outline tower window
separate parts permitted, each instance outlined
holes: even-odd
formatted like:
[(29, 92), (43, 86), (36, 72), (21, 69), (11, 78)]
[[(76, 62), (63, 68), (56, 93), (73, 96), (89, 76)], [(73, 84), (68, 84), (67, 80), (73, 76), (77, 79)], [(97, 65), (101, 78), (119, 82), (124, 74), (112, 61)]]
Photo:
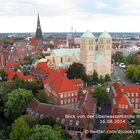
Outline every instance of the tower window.
[(61, 56), (61, 63), (63, 63), (63, 58)]
[(55, 58), (53, 56), (53, 63), (55, 63)]

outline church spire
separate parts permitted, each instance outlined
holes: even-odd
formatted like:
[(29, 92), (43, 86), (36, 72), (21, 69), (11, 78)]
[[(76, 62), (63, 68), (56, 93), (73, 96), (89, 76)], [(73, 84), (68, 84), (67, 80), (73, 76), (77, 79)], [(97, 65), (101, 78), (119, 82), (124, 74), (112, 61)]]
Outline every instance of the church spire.
[(41, 28), (39, 15), (38, 13), (37, 25), (36, 32), (36, 38), (38, 42), (38, 45), (42, 45), (43, 41), (42, 31)]

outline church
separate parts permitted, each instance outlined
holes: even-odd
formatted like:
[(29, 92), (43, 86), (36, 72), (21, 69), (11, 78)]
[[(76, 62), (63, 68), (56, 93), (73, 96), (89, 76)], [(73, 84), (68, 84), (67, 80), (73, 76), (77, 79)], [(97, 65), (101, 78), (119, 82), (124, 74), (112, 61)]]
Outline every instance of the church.
[(92, 75), (94, 70), (97, 71), (98, 75), (100, 75), (104, 76), (107, 74), (111, 75), (111, 54), (112, 42), (112, 38), (109, 33), (105, 32), (103, 32), (97, 39), (91, 32), (87, 31), (81, 36), (80, 43), (80, 48), (67, 48), (55, 49), (51, 51), (51, 55), (44, 58), (49, 60), (48, 66), (54, 69), (68, 68), (72, 63), (77, 62), (83, 64), (85, 68), (87, 76), (88, 75)]

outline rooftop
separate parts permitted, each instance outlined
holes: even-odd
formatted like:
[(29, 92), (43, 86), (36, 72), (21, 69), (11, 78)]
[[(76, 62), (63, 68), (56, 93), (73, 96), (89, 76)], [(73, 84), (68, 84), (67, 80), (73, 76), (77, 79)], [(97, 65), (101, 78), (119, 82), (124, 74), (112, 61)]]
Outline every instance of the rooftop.
[(81, 37), (84, 38), (95, 38), (95, 37), (91, 32), (87, 30)]
[(105, 31), (98, 37), (101, 38), (112, 38), (110, 34)]

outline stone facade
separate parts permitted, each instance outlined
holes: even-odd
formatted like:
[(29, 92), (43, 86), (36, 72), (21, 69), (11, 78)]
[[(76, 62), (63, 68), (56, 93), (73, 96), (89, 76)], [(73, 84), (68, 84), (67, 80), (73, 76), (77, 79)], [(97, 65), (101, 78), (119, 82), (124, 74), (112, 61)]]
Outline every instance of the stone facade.
[(67, 48), (59, 49), (52, 50), (51, 55), (45, 58), (45, 59), (49, 59), (49, 67), (53, 68), (54, 69), (68, 68), (71, 64), (75, 62), (79, 62), (83, 64), (88, 75), (92, 75), (94, 70), (97, 71), (98, 75), (100, 75), (104, 76), (107, 74), (111, 75), (111, 56), (112, 40), (111, 36), (106, 32), (103, 32), (97, 39), (91, 32), (87, 31), (81, 37), (80, 44), (80, 48), (70, 48), (72, 49)]
[[(111, 36), (106, 32), (102, 33), (98, 38), (98, 40), (96, 43), (96, 39), (95, 37), (91, 32), (87, 31), (81, 36), (81, 40), (80, 47), (81, 48), (80, 53), (80, 62), (85, 66), (86, 72), (89, 75), (93, 74), (94, 69), (96, 72), (97, 70), (98, 75), (102, 75), (105, 76), (107, 74), (111, 75), (111, 56), (112, 40)], [(97, 48), (99, 49), (96, 49)]]

